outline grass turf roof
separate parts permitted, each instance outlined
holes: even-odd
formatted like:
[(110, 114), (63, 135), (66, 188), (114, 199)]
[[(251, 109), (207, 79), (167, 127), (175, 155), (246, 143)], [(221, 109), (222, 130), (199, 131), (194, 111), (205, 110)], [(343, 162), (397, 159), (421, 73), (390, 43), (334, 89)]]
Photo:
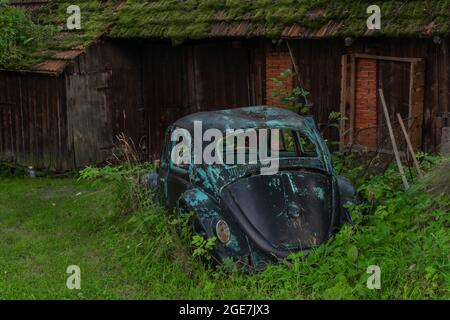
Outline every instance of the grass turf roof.
[(69, 31), (66, 26), (67, 20), (70, 14), (67, 13), (67, 8), (75, 1), (61, 0), (52, 0), (50, 3), (35, 11), (31, 15), (32, 20), (36, 23), (37, 27), (45, 28), (45, 35), (36, 40), (32, 48), (30, 46), (22, 48), (22, 54), (0, 65), (2, 69), (26, 70), (33, 69), (39, 69), (39, 64), (48, 59), (52, 59), (62, 51), (69, 50), (76, 48), (81, 50), (104, 34), (108, 27), (114, 20), (113, 14), (114, 8), (118, 1), (85, 0), (76, 2), (81, 11), (81, 30)]
[[(323, 0), (158, 0), (154, 1), (142, 0), (127, 0), (119, 12), (117, 21), (110, 32), (110, 36), (122, 38), (168, 38), (178, 40), (225, 36), (242, 36), (246, 37), (261, 36), (276, 38), (284, 36), (299, 37), (362, 36), (368, 36), (366, 21), (369, 15), (365, 12), (368, 6), (374, 4), (374, 1)], [(450, 0), (406, 1), (375, 1), (381, 7), (382, 17), (382, 30), (371, 34), (394, 36), (412, 36), (450, 33)]]
[(195, 39), (215, 37), (253, 37), (258, 36), (271, 38), (288, 37), (327, 37), (383, 35), (388, 36), (425, 36), (450, 34), (450, 0), (402, 1), (385, 0), (377, 1), (382, 13), (382, 31), (368, 33), (366, 25), (367, 15), (366, 10), (374, 1), (362, 0), (349, 1), (345, 0), (152, 0), (79, 0), (74, 2), (80, 6), (82, 30), (67, 31), (65, 27), (68, 15), (66, 10), (74, 1), (66, 0), (54, 0), (33, 14), (33, 21), (48, 27), (48, 35), (36, 44), (31, 51), (28, 47), (20, 57), (0, 66), (4, 69), (33, 69), (38, 63), (56, 56), (58, 52), (86, 46), (105, 34), (113, 38), (162, 38), (180, 42), (187, 39)]

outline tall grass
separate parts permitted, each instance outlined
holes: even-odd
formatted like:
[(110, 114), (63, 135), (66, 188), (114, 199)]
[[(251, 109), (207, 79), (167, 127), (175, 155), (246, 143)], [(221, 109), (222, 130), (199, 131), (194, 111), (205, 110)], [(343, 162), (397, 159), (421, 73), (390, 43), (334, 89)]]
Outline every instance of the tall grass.
[[(193, 257), (189, 231), (189, 221), (175, 218), (157, 206), (148, 201), (148, 195), (139, 183), (138, 175), (149, 169), (132, 163), (98, 169), (89, 168), (80, 175), (85, 178), (108, 179), (115, 184), (119, 203), (127, 205), (122, 214), (132, 214), (128, 221), (136, 244), (135, 254), (139, 263), (133, 275), (149, 282), (160, 297), (174, 298), (265, 299), (429, 299), (450, 298), (449, 284), (450, 274), (449, 254), (450, 250), (450, 234), (448, 230), (450, 223), (450, 196), (447, 192), (431, 194), (427, 192), (432, 181), (425, 179), (421, 181), (417, 180), (409, 192), (403, 192), (400, 178), (393, 163), (380, 175), (374, 173), (358, 178), (358, 189), (364, 200), (362, 204), (349, 208), (356, 223), (344, 227), (336, 236), (307, 256), (300, 254), (293, 254), (286, 260), (268, 267), (260, 273), (250, 274), (241, 273), (232, 261), (228, 261), (222, 266), (212, 268)], [(381, 272), (381, 290), (369, 290), (366, 284), (368, 277), (367, 268), (372, 265), (380, 266)], [(432, 174), (436, 165), (450, 167), (450, 161), (424, 155), (419, 158), (423, 167)], [(336, 159), (336, 166), (342, 173), (352, 178), (360, 177), (365, 165), (348, 168), (343, 164), (343, 159)], [(133, 196), (129, 192), (138, 192), (139, 196)], [(139, 205), (133, 206), (132, 201), (139, 201)]]

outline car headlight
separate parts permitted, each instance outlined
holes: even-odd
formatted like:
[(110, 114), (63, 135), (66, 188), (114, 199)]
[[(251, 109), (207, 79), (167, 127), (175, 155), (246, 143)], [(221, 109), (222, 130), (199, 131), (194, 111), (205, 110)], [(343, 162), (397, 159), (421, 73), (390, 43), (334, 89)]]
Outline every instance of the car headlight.
[(216, 233), (218, 240), (224, 244), (228, 243), (230, 240), (231, 232), (230, 234), (230, 229), (227, 223), (223, 220), (219, 220), (216, 225)]

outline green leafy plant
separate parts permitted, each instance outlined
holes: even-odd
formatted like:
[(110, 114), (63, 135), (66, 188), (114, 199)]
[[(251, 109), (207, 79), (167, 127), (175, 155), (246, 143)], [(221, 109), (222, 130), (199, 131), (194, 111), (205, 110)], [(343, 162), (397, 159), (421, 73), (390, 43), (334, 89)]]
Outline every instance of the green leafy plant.
[(291, 90), (288, 82), (292, 77), (292, 71), (288, 69), (280, 73), (279, 77), (271, 79), (276, 87), (272, 92), (272, 96), (277, 99), (280, 105), (281, 106), (293, 111), (297, 112), (301, 114), (308, 114), (310, 111), (310, 107), (305, 103), (305, 99), (309, 94), (309, 92), (298, 86), (296, 86)]
[(206, 239), (203, 237), (198, 235), (194, 235), (192, 238), (192, 242), (191, 243), (195, 248), (192, 253), (193, 257), (204, 258), (208, 260), (212, 259), (210, 254), (209, 254), (214, 247), (215, 247), (217, 240), (216, 236)]

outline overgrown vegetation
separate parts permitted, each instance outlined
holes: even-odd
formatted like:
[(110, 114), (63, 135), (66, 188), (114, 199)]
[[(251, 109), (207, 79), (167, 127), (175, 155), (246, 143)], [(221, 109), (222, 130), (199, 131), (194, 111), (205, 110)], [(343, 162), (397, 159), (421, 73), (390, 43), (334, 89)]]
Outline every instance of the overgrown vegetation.
[(34, 51), (35, 47), (43, 40), (44, 36), (51, 32), (50, 28), (41, 26), (34, 23), (31, 19), (30, 15), (23, 10), (10, 6), (6, 0), (0, 0), (0, 66), (5, 67), (14, 65), (19, 67), (28, 62), (21, 60), (27, 59), (26, 51)]
[[(337, 171), (356, 182), (358, 190), (364, 200), (362, 204), (350, 208), (355, 223), (344, 227), (336, 236), (307, 256), (293, 254), (286, 261), (270, 266), (261, 273), (245, 274), (230, 260), (215, 269), (204, 263), (217, 239), (204, 239), (191, 233), (189, 216), (175, 217), (154, 204), (140, 177), (151, 169), (150, 163), (141, 165), (137, 150), (132, 141), (120, 136), (114, 157), (117, 163), (101, 168), (88, 168), (80, 172), (78, 182), (69, 179), (63, 180), (3, 178), (0, 182), (0, 260), (0, 298), (153, 298), (288, 299), (427, 299), (450, 298), (450, 266), (449, 262), (450, 242), (449, 226), (450, 196), (448, 182), (450, 178), (450, 160), (421, 153), (418, 157), (422, 168), (428, 172), (423, 180), (411, 177), (415, 182), (408, 192), (403, 191), (400, 177), (394, 164), (386, 166), (384, 158), (366, 159), (335, 155), (334, 164)], [(80, 265), (83, 273), (82, 291), (76, 293), (65, 289), (65, 268), (72, 264)], [(366, 285), (367, 268), (374, 264), (381, 268), (381, 290), (369, 290)]]
[[(319, 247), (306, 257), (298, 254), (292, 256), (285, 262), (271, 266), (262, 272), (254, 274), (241, 274), (231, 260), (219, 268), (210, 268), (200, 259), (213, 241), (193, 239), (189, 231), (189, 217), (177, 218), (152, 205), (150, 201), (131, 194), (143, 192), (137, 176), (148, 168), (127, 165), (84, 170), (81, 176), (91, 181), (64, 179), (0, 179), (0, 285), (2, 298), (137, 298), (242, 299), (427, 299), (450, 298), (450, 266), (449, 262), (450, 242), (450, 197), (448, 191), (449, 160), (420, 155), (421, 166), (429, 172), (423, 180), (417, 180), (408, 192), (403, 192), (400, 178), (393, 163), (382, 175), (366, 170), (364, 163), (348, 169), (348, 158), (336, 157), (335, 162), (337, 170), (357, 181), (358, 188), (364, 199), (364, 203), (351, 209), (355, 223), (347, 226), (325, 245)], [(80, 265), (82, 272), (82, 291), (70, 291), (65, 288), (66, 268), (72, 264)], [(368, 290), (366, 268), (371, 265), (378, 265), (381, 269), (381, 290)], [(436, 182), (435, 176), (444, 177)]]
[(279, 76), (270, 80), (275, 84), (275, 88), (272, 92), (272, 96), (277, 99), (279, 107), (284, 107), (292, 111), (296, 112), (300, 114), (307, 114), (311, 111), (310, 107), (307, 103), (307, 98), (309, 94), (305, 89), (298, 85), (296, 85), (293, 89), (289, 83), (292, 79), (293, 75), (291, 69), (286, 70), (281, 72)]
[[(366, 36), (367, 6), (374, 4), (370, 1), (351, 2), (339, 0), (330, 1), (318, 0), (188, 0), (181, 1), (167, 0), (126, 0), (122, 6), (118, 0), (87, 0), (76, 2), (81, 11), (81, 30), (67, 30), (66, 23), (68, 17), (67, 8), (74, 3), (67, 0), (54, 0), (33, 14), (33, 23), (24, 11), (5, 5), (5, 0), (1, 0), (0, 21), (3, 30), (7, 30), (0, 46), (6, 49), (6, 58), (0, 60), (0, 68), (25, 69), (33, 68), (37, 63), (53, 56), (57, 51), (86, 46), (92, 43), (104, 35), (114, 38), (158, 38), (171, 39), (176, 45), (187, 39), (197, 39), (215, 36), (228, 36), (227, 32), (244, 23), (249, 23), (242, 36), (249, 37), (264, 37), (278, 39), (287, 25), (297, 24), (311, 35), (316, 31), (331, 37)], [(449, 0), (418, 1), (400, 1), (390, 0), (379, 3), (383, 15), (382, 30), (374, 32), (374, 35), (398, 36), (443, 35), (450, 33), (450, 4)]]
[(54, 56), (59, 50), (68, 50), (74, 48), (81, 48), (90, 44), (106, 32), (109, 25), (114, 22), (113, 7), (118, 2), (114, 0), (107, 1), (93, 0), (87, 0), (76, 3), (80, 8), (81, 16), (81, 30), (68, 30), (66, 24), (70, 14), (67, 13), (67, 8), (74, 3), (66, 0), (55, 0), (32, 13), (27, 12), (23, 9), (11, 6), (8, 0), (0, 0), (0, 26), (2, 31), (0, 35), (0, 68), (5, 69), (32, 69), (39, 63)]
[[(212, 35), (215, 23), (225, 23), (231, 28), (245, 22), (249, 23), (245, 36), (266, 36), (270, 38), (279, 38), (286, 26), (296, 24), (309, 31), (317, 31), (322, 28), (321, 35), (324, 31), (331, 36), (365, 36), (367, 31), (366, 22), (368, 15), (365, 10), (374, 3), (367, 1), (352, 2), (337, 0), (333, 1), (321, 0), (193, 0), (182, 1), (162, 0), (155, 1), (137, 0), (128, 0), (118, 14), (118, 20), (111, 30), (111, 36), (123, 38), (130, 37), (168, 38), (178, 42), (188, 39), (204, 38)], [(447, 33), (450, 29), (449, 18), (450, 4), (447, 0), (435, 1), (392, 1), (379, 2), (383, 16), (383, 30), (377, 34), (393, 36), (408, 36), (433, 33)], [(214, 31), (219, 35), (225, 31), (222, 27)], [(329, 25), (328, 31), (323, 28)]]

